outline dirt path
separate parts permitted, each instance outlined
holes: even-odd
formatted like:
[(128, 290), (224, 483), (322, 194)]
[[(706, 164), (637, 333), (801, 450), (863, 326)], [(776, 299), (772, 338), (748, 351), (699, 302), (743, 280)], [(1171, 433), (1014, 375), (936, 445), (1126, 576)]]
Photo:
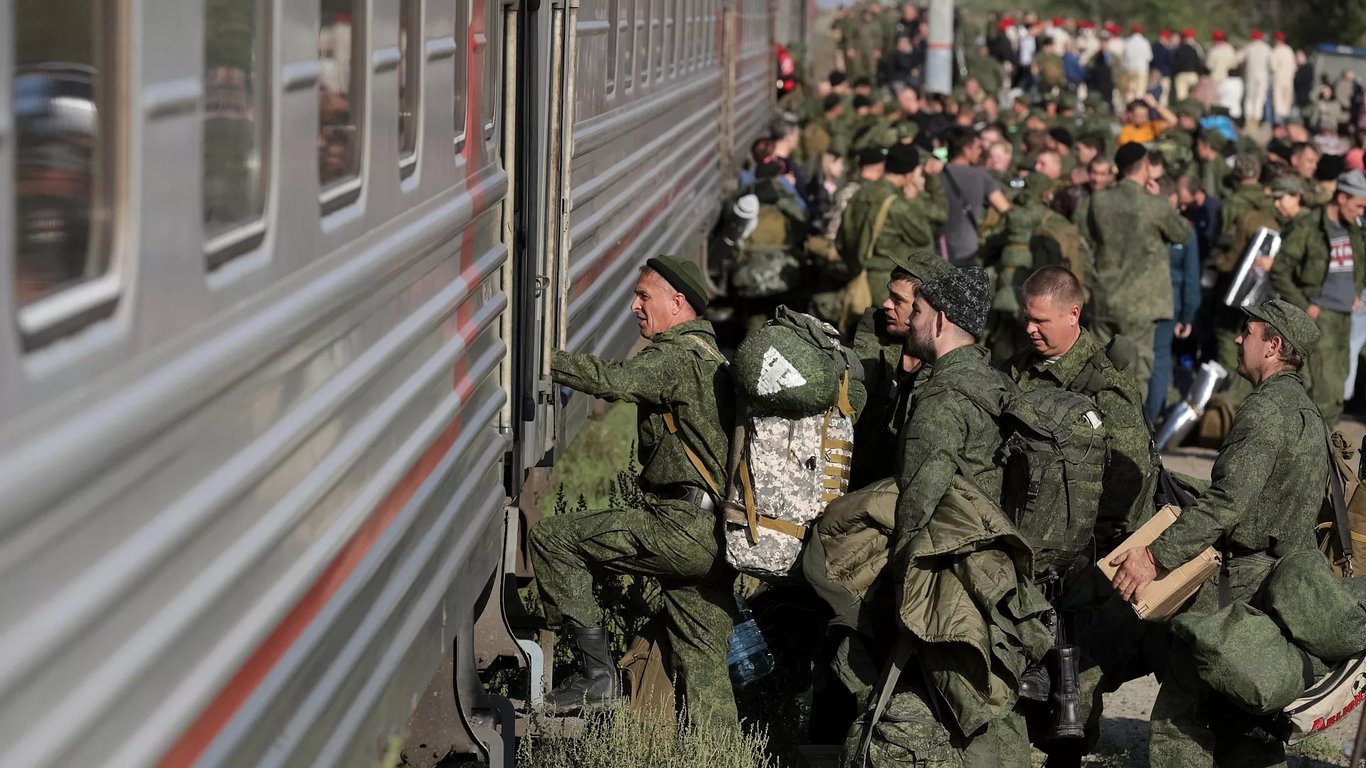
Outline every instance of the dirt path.
[[(1102, 722), (1102, 735), (1097, 754), (1088, 757), (1088, 764), (1116, 768), (1125, 768), (1148, 765), (1147, 744), (1152, 703), (1157, 691), (1157, 682), (1152, 676), (1126, 684), (1114, 693), (1105, 696), (1105, 716)], [(1330, 729), (1323, 735), (1310, 739), (1296, 747), (1289, 765), (1307, 768), (1325, 766), (1346, 766), (1349, 762), (1344, 745), (1349, 751), (1358, 721), (1355, 715)], [(1185, 448), (1166, 452), (1163, 463), (1171, 470), (1203, 478), (1209, 477), (1216, 451), (1193, 448)], [(1345, 420), (1338, 426), (1352, 445), (1359, 446), (1366, 431), (1366, 423)]]

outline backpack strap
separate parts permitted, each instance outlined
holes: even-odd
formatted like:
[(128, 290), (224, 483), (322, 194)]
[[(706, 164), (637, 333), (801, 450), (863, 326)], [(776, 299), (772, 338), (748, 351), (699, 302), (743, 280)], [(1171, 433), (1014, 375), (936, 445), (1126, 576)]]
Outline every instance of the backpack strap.
[(875, 248), (885, 226), (891, 207), (895, 201), (897, 192), (887, 196), (882, 203), (874, 220), (872, 235), (863, 259), (863, 264), (867, 264), (874, 254)]
[[(670, 434), (678, 438), (688, 459), (712, 493), (719, 498), (722, 490), (719, 484), (709, 471), (699, 455), (691, 448), (679, 429), (677, 417), (670, 406), (670, 410), (663, 414), (663, 419), (666, 427)], [(704, 352), (706, 357), (720, 363), (721, 367), (727, 367), (729, 363), (720, 352), (714, 349), (702, 339), (694, 335), (684, 334), (683, 338), (688, 339)]]
[(1340, 560), (1336, 563), (1341, 569), (1344, 577), (1350, 578), (1354, 575), (1353, 560), (1354, 549), (1343, 480), (1339, 475), (1334, 457), (1336, 450), (1331, 435), (1326, 438), (1328, 451), (1329, 467), (1329, 496), (1334, 510), (1342, 552)]
[(866, 768), (874, 730), (893, 694), (903, 671), (911, 656), (914, 646), (914, 637), (905, 631), (898, 633), (894, 647), (878, 683), (877, 697), (862, 738), (859, 750), (859, 765)]

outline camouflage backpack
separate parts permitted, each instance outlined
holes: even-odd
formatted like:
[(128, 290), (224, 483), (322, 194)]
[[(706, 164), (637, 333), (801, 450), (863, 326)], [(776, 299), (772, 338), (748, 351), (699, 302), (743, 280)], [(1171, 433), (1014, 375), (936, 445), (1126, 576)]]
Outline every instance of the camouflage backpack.
[(759, 209), (756, 227), (738, 246), (730, 280), (733, 294), (741, 298), (753, 299), (782, 295), (800, 287), (802, 280), (801, 262), (794, 256), (790, 237), (788, 217), (777, 204), (762, 204)]
[(733, 438), (725, 504), (725, 538), (727, 562), (741, 572), (762, 577), (783, 577), (793, 571), (810, 526), (821, 514), (828, 503), (847, 492), (853, 447), (853, 407), (850, 396), (856, 358), (840, 344), (838, 331), (812, 316), (779, 307), (773, 321), (749, 334), (737, 349), (732, 369), (737, 387), (740, 417)]
[(1000, 457), (1004, 468), (1002, 507), (1035, 551), (1035, 572), (1065, 571), (1088, 545), (1095, 527), (1108, 451), (1102, 416), (1094, 401), (1083, 394), (1052, 387), (1043, 387), (1011, 397), (1002, 412), (1001, 423), (1004, 439)]

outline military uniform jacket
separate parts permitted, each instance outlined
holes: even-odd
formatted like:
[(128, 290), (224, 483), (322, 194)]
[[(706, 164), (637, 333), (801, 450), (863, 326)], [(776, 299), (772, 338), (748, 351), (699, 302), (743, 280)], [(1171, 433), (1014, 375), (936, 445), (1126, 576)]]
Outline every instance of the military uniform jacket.
[(1220, 244), (1226, 251), (1224, 258), (1220, 259), (1219, 266), (1222, 272), (1234, 269), (1241, 259), (1243, 253), (1237, 250), (1236, 235), (1240, 223), (1247, 214), (1256, 211), (1261, 212), (1273, 221), (1276, 216), (1273, 202), (1259, 183), (1241, 185), (1223, 201), (1220, 211), (1222, 236), (1225, 241)]
[(1077, 226), (1093, 246), (1097, 280), (1094, 299), (1101, 316), (1123, 323), (1153, 322), (1172, 318), (1173, 311), (1168, 244), (1185, 243), (1190, 233), (1190, 224), (1164, 199), (1150, 194), (1134, 181), (1125, 178), (1114, 188), (1101, 191), (1083, 200), (1078, 209)]
[(706, 486), (687, 456), (680, 439), (668, 432), (663, 416), (674, 412), (683, 441), (698, 455), (715, 481), (722, 484), (729, 450), (729, 434), (734, 422), (733, 387), (728, 370), (723, 366), (712, 324), (701, 319), (687, 322), (654, 336), (648, 346), (626, 362), (605, 361), (588, 354), (575, 354), (557, 350), (552, 359), (552, 380), (594, 397), (636, 404), (641, 488), (647, 491), (677, 484)]
[(1050, 386), (1085, 395), (1096, 403), (1103, 421), (1110, 453), (1102, 481), (1102, 493), (1097, 521), (1097, 539), (1102, 542), (1131, 533), (1153, 516), (1158, 462), (1152, 450), (1150, 435), (1143, 411), (1143, 400), (1132, 377), (1116, 369), (1098, 339), (1088, 331), (1083, 330), (1078, 340), (1067, 353), (1050, 363), (1031, 348), (1007, 362), (1007, 372), (1024, 392)]
[(851, 491), (871, 482), (893, 476), (896, 472), (897, 438), (908, 417), (915, 390), (929, 377), (930, 365), (924, 362), (914, 371), (902, 372), (903, 340), (886, 333), (885, 309), (873, 308), (865, 313), (856, 331), (853, 349), (863, 369), (863, 380), (867, 393), (867, 403), (860, 413), (855, 426), (855, 446), (851, 474)]
[(1281, 554), (1315, 547), (1313, 528), (1324, 500), (1329, 466), (1325, 424), (1306, 392), (1300, 374), (1281, 371), (1263, 382), (1243, 401), (1215, 461), (1209, 488), (1149, 548), (1159, 565), (1170, 570), (1190, 560), (1210, 545), (1238, 556), (1277, 549)]
[[(1282, 246), (1274, 261), (1271, 275), (1272, 285), (1281, 298), (1303, 309), (1307, 307), (1327, 278), (1330, 254), (1326, 208), (1299, 216), (1283, 239)], [(1354, 295), (1361, 295), (1366, 274), (1366, 249), (1363, 245), (1362, 228), (1356, 222), (1347, 222), (1345, 226), (1349, 235), (1353, 252)]]
[[(890, 256), (915, 249), (932, 247), (934, 238), (926, 214), (914, 201), (907, 199), (901, 189), (882, 178), (862, 186), (850, 201), (839, 229), (837, 249), (853, 275), (864, 270), (890, 272), (896, 267)], [(868, 257), (870, 243), (873, 243), (874, 227), (878, 213), (883, 203), (890, 195), (894, 197), (883, 227), (873, 245), (871, 258)]]
[(910, 417), (905, 426), (898, 461), (898, 497), (893, 552), (899, 552), (927, 522), (950, 487), (955, 474), (974, 483), (988, 498), (999, 500), (1002, 488), (1002, 471), (995, 458), (1002, 441), (998, 422), (1006, 396), (1014, 387), (1005, 376), (988, 365), (989, 351), (979, 346), (966, 346), (949, 352), (936, 361), (928, 379), (918, 386)]

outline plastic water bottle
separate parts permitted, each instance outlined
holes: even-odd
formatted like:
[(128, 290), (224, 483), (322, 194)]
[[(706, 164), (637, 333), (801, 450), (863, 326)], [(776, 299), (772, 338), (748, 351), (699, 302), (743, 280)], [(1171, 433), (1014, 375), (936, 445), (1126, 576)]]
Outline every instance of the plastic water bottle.
[(774, 659), (746, 601), (737, 595), (736, 600), (739, 615), (733, 627), (727, 658), (730, 677), (734, 688), (744, 688), (772, 672), (775, 666)]

